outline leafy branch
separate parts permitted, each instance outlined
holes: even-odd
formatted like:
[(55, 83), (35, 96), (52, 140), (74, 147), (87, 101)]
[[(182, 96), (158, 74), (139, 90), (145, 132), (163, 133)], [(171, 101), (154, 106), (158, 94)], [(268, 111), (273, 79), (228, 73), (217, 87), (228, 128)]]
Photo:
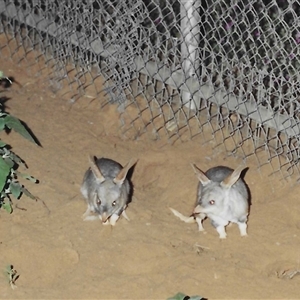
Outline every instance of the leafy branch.
[(17, 272), (12, 265), (8, 265), (5, 270), (5, 275), (7, 278), (12, 289), (15, 289), (17, 287), (15, 283), (16, 281), (19, 277), (19, 276)]
[[(17, 170), (19, 166), (27, 167), (23, 160), (20, 157), (10, 150), (12, 148), (0, 139), (0, 208), (4, 209), (11, 214), (12, 210), (12, 201), (10, 195), (17, 199), (18, 199), (24, 194), (29, 197), (36, 200), (36, 199), (17, 179), (21, 177), (29, 180), (35, 183), (38, 181), (35, 178), (25, 173), (22, 173)], [(0, 103), (0, 131), (9, 130), (14, 130), (26, 139), (36, 144), (37, 143), (34, 137), (27, 129), (18, 118), (15, 117), (4, 111), (3, 103)], [(3, 76), (3, 72), (0, 71), (0, 81), (5, 80), (11, 80), (8, 78)]]

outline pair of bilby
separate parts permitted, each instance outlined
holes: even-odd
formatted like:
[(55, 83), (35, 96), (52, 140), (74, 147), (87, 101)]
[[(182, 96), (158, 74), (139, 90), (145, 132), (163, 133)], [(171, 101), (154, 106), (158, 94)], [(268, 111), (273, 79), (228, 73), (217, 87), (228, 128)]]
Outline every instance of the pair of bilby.
[[(175, 210), (170, 208), (173, 213), (183, 221), (188, 223), (197, 222), (199, 231), (204, 231), (202, 223), (206, 217), (210, 219), (213, 226), (217, 231), (221, 239), (227, 238), (225, 228), (230, 222), (238, 224), (241, 236), (247, 236), (247, 222), (249, 211), (249, 191), (244, 181), (241, 177), (241, 173), (244, 168), (240, 166), (234, 170), (224, 166), (219, 166), (211, 168), (205, 173), (200, 170), (196, 165), (192, 164), (192, 167), (199, 181), (197, 192), (197, 200), (191, 216), (187, 217)], [(129, 171), (135, 164), (137, 160), (131, 160), (123, 167), (117, 162), (111, 159), (105, 158), (96, 159), (92, 156), (89, 156), (90, 168), (86, 171), (81, 188), (81, 192), (86, 200), (87, 204), (87, 209), (83, 216), (84, 220), (90, 220), (99, 219), (105, 224), (115, 225), (121, 214), (129, 221), (125, 211), (129, 203), (132, 192), (132, 185), (127, 175)]]

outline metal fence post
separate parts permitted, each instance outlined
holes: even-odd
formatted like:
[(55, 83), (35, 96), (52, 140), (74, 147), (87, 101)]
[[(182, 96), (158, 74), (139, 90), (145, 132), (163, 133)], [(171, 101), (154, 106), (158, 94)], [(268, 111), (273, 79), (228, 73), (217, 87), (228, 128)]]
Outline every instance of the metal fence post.
[[(200, 20), (199, 8), (202, 1), (196, 0), (181, 0), (181, 33), (182, 37), (181, 54), (182, 69), (186, 80), (191, 77), (196, 78), (199, 76), (199, 51), (200, 29)], [(182, 103), (190, 109), (195, 110), (199, 107), (199, 98), (194, 100), (193, 94), (185, 91), (181, 91)]]

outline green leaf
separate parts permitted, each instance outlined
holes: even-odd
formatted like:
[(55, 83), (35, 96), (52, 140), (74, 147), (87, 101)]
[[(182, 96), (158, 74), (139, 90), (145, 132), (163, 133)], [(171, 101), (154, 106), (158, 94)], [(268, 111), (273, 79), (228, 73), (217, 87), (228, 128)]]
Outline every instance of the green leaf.
[(22, 187), (22, 192), (28, 197), (34, 200), (37, 200), (37, 198), (33, 195), (24, 187)]
[(0, 140), (0, 148), (2, 148), (6, 146), (7, 144)]
[(9, 202), (5, 202), (2, 204), (1, 205), (5, 211), (6, 210), (8, 213), (12, 213), (13, 210), (11, 204)]
[(176, 295), (172, 297), (167, 299), (168, 300), (200, 300), (204, 298), (200, 296), (193, 296), (189, 297), (188, 295), (178, 292), (180, 293), (177, 293)]
[(24, 168), (28, 168), (27, 167), (23, 161), (19, 156), (12, 152), (10, 152), (9, 155), (10, 159), (12, 160), (19, 165), (23, 166)]
[(3, 130), (5, 127), (5, 121), (3, 117), (0, 117), (0, 130)]
[(167, 299), (168, 300), (182, 300), (186, 298), (188, 296), (184, 294), (179, 292), (180, 293), (178, 293), (174, 296)]
[(0, 191), (1, 193), (7, 181), (7, 178), (10, 173), (10, 169), (11, 169), (9, 165), (5, 162), (3, 158), (0, 155)]
[(34, 183), (37, 183), (38, 181), (37, 179), (32, 176), (28, 174), (19, 172), (20, 171), (15, 171), (16, 174), (21, 177), (25, 179), (29, 180)]
[(15, 163), (14, 162), (10, 157), (7, 157), (3, 158), (6, 164), (11, 168), (13, 167)]
[(33, 137), (32, 136), (20, 121), (20, 120), (11, 115), (8, 115), (4, 118), (6, 126), (11, 129), (13, 129), (25, 138), (30, 141), (34, 143), (36, 143)]
[(18, 199), (20, 196), (22, 192), (23, 187), (19, 184), (21, 183), (15, 182), (11, 182), (9, 187), (10, 191), (15, 198)]

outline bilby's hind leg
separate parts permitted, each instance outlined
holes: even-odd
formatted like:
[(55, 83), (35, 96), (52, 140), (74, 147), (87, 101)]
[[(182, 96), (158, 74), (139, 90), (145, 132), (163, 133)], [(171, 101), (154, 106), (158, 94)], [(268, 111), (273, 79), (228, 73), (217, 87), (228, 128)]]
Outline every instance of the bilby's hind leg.
[(247, 226), (246, 222), (237, 222), (240, 232), (240, 235), (243, 236), (247, 236)]
[(225, 226), (221, 226), (223, 225), (216, 227), (216, 229), (219, 234), (219, 238), (222, 239), (226, 239), (227, 233), (226, 235)]

